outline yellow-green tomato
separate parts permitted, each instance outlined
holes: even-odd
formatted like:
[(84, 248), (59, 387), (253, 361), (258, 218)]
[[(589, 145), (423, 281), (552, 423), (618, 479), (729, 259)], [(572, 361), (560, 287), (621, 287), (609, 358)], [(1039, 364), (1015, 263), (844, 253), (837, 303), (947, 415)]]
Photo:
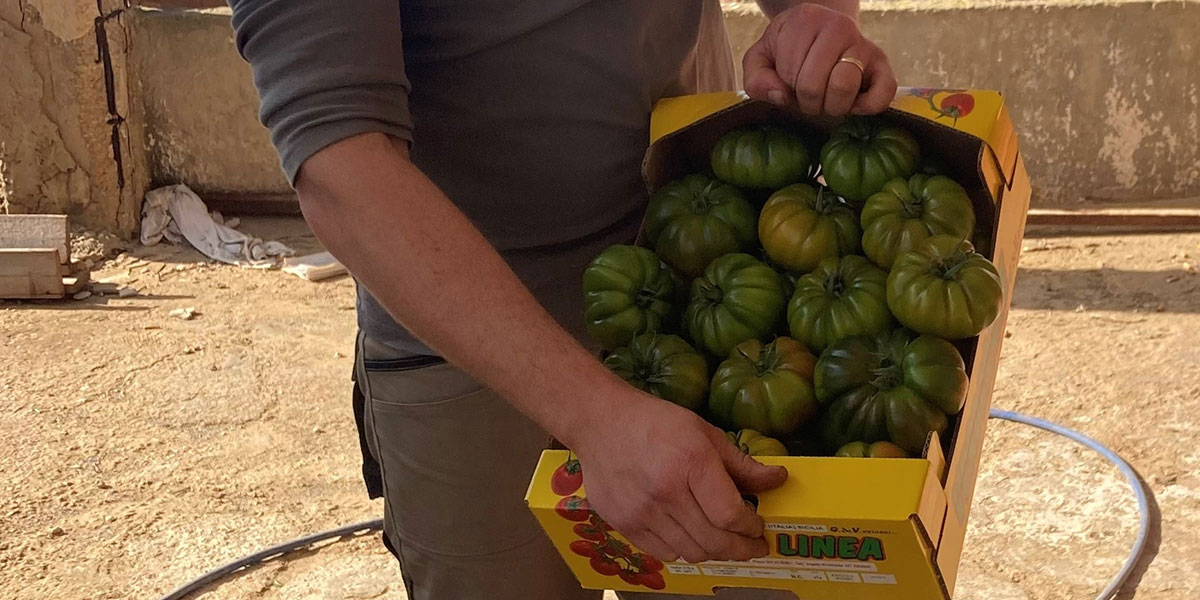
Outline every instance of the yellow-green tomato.
[(908, 458), (909, 456), (905, 450), (893, 443), (886, 441), (880, 441), (870, 444), (864, 442), (859, 441), (849, 443), (843, 446), (837, 451), (836, 456), (841, 457), (876, 458)]
[(765, 435), (753, 429), (743, 429), (736, 432), (726, 432), (726, 438), (743, 452), (753, 456), (788, 456), (788, 452), (785, 446), (776, 439)]

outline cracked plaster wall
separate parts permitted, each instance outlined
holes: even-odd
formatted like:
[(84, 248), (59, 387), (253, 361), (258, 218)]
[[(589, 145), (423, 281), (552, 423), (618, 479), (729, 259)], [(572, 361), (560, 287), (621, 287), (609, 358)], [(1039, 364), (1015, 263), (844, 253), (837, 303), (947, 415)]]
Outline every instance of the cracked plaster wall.
[[(77, 225), (129, 235), (136, 227), (138, 206), (144, 187), (141, 151), (129, 141), (141, 137), (136, 115), (129, 115), (125, 60), (129, 39), (120, 10), (125, 9), (122, 0), (0, 0), (0, 119), (0, 202), (9, 213), (67, 213)], [(113, 14), (103, 25), (110, 56), (112, 84), (106, 83), (105, 68), (98, 51), (97, 16)], [(120, 153), (115, 155), (108, 97), (110, 88), (116, 114), (130, 119), (116, 126)]]

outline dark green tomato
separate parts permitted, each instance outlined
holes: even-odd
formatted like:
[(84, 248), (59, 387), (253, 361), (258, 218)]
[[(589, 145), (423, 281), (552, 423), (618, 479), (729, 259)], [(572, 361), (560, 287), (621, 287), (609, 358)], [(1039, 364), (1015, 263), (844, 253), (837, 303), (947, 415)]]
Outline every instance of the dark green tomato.
[(830, 452), (856, 441), (871, 443), (883, 440), (891, 441), (913, 455), (920, 455), (930, 432), (946, 433), (950, 417), (961, 411), (966, 395), (968, 380), (962, 358), (952, 344), (938, 337), (919, 335), (902, 329), (890, 332), (844, 339), (832, 345), (821, 354), (814, 373), (814, 385), (817, 398), (827, 407), (820, 428)]
[(770, 436), (785, 436), (791, 434), (815, 415), (818, 408), (811, 383), (816, 358), (801, 344), (792, 338), (780, 337), (765, 345), (757, 339), (751, 339), (737, 345), (728, 359), (722, 362), (715, 371), (709, 396), (709, 410), (720, 423), (731, 429), (752, 429)]
[(608, 350), (627, 344), (637, 334), (661, 331), (671, 318), (675, 286), (673, 276), (653, 252), (645, 248), (623, 245), (615, 245), (606, 249), (594, 259), (585, 270), (583, 276), (586, 327), (589, 334)]
[(782, 318), (786, 302), (779, 274), (765, 264), (746, 254), (735, 253), (723, 256), (713, 261), (705, 271), (704, 275), (693, 282), (691, 301), (685, 312), (685, 323), (691, 338), (713, 356), (726, 357), (738, 343), (750, 339), (763, 339), (770, 335)]
[(811, 161), (808, 149), (801, 135), (775, 126), (760, 126), (735, 129), (724, 134), (716, 143), (711, 154), (711, 168), (718, 178), (729, 183), (748, 189), (765, 189), (774, 190), (808, 177)]
[(898, 178), (886, 183), (883, 190), (869, 197), (860, 216), (863, 229), (862, 243), (864, 252), (874, 262), (885, 269), (890, 269), (896, 257), (911, 250), (931, 236), (945, 234), (964, 239), (974, 232), (976, 214), (964, 188), (947, 177), (918, 174), (906, 180)]
[(814, 270), (821, 260), (852, 254), (858, 249), (860, 234), (854, 208), (822, 186), (818, 188), (801, 183), (787, 186), (771, 196), (760, 213), (758, 225), (759, 238), (766, 253), (772, 261), (790, 271), (804, 273)]
[(604, 359), (604, 364), (615, 373), (636, 388), (694, 411), (699, 409), (704, 403), (709, 381), (707, 360), (679, 336), (665, 334), (643, 334), (633, 338), (629, 345), (615, 350)]
[(826, 259), (813, 272), (799, 278), (788, 306), (787, 319), (791, 335), (818, 353), (835, 341), (851, 336), (876, 333), (890, 326), (891, 319), (886, 300), (887, 273), (861, 256), (851, 255), (836, 259)]
[(645, 234), (657, 254), (669, 265), (680, 271), (687, 278), (698, 277), (713, 259), (728, 253), (751, 250), (757, 242), (757, 212), (738, 189), (730, 185), (697, 174), (688, 176), (665, 185), (652, 196), (644, 220)]
[(910, 455), (897, 445), (887, 441), (880, 441), (870, 444), (861, 441), (849, 443), (841, 447), (834, 456), (843, 457), (868, 458), (908, 458)]
[(774, 263), (762, 248), (760, 248), (756, 258), (769, 266), (779, 274), (782, 288), (785, 298), (790, 298), (794, 289), (798, 275), (785, 269), (780, 265)]
[(769, 437), (757, 431), (749, 429), (743, 429), (737, 432), (726, 432), (726, 438), (741, 451), (752, 456), (788, 456), (788, 450), (779, 440)]
[(916, 171), (919, 161), (919, 147), (914, 137), (904, 129), (890, 125), (876, 117), (856, 117), (847, 120), (834, 129), (830, 139), (821, 150), (821, 167), (827, 185), (835, 192), (856, 205), (861, 205), (868, 197), (882, 189), (885, 183), (897, 177), (907, 177)]
[(954, 340), (976, 336), (999, 316), (1003, 297), (1003, 286), (998, 272), (991, 262), (975, 251), (972, 243), (953, 236), (940, 235), (929, 238), (912, 251), (897, 257), (887, 281), (887, 300), (892, 312), (902, 324), (920, 333), (927, 333)]

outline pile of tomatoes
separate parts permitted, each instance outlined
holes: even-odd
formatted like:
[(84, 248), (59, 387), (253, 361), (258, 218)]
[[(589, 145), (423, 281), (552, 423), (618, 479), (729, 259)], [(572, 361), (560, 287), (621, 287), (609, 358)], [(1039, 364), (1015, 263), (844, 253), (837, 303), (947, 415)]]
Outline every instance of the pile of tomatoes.
[(975, 208), (966, 189), (938, 167), (944, 162), (920, 146), (912, 133), (883, 117), (851, 118), (822, 139), (778, 123), (743, 127), (725, 133), (711, 150), (709, 169), (668, 183), (652, 194), (643, 225), (643, 246), (619, 245), (606, 249), (592, 261), (582, 277), (588, 331), (606, 350), (604, 363), (633, 386), (695, 411), (729, 432), (731, 441), (750, 453), (873, 456), (920, 455), (931, 431), (944, 436), (964, 403), (969, 380), (959, 348), (993, 322), (1002, 309), (1002, 281), (995, 267), (970, 241), (978, 238)]

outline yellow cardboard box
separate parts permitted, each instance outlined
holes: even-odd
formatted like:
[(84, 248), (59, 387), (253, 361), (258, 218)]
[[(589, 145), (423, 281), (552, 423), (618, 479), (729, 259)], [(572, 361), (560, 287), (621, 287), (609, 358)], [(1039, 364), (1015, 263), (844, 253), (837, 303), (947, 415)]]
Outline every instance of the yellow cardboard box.
[[(803, 600), (927, 600), (951, 598), (968, 518), (1031, 192), (1029, 181), (1002, 96), (994, 91), (902, 88), (886, 116), (911, 130), (925, 149), (936, 149), (951, 176), (969, 190), (985, 240), (979, 250), (994, 261), (1004, 282), (1005, 298), (1003, 313), (965, 351), (971, 381), (965, 407), (955, 421), (948, 445), (933, 434), (921, 459), (883, 459), (807, 457), (761, 457), (762, 462), (786, 466), (790, 476), (785, 486), (759, 496), (757, 510), (766, 523), (770, 555), (746, 562), (667, 563), (660, 578), (641, 579), (597, 572), (588, 557), (573, 551), (570, 545), (598, 532), (589, 530), (583, 488), (565, 497), (554, 492), (550, 481), (570, 458), (569, 450), (545, 450), (527, 492), (526, 502), (584, 588), (647, 591), (654, 587), (670, 593), (709, 595), (721, 587), (790, 589)], [(665, 99), (656, 104), (651, 122), (652, 140), (642, 167), (650, 190), (680, 176), (707, 169), (709, 149), (720, 135), (731, 128), (756, 122), (782, 121), (827, 131), (831, 122), (796, 115), (733, 92)], [(612, 544), (623, 545), (627, 542), (614, 532), (605, 532)]]

